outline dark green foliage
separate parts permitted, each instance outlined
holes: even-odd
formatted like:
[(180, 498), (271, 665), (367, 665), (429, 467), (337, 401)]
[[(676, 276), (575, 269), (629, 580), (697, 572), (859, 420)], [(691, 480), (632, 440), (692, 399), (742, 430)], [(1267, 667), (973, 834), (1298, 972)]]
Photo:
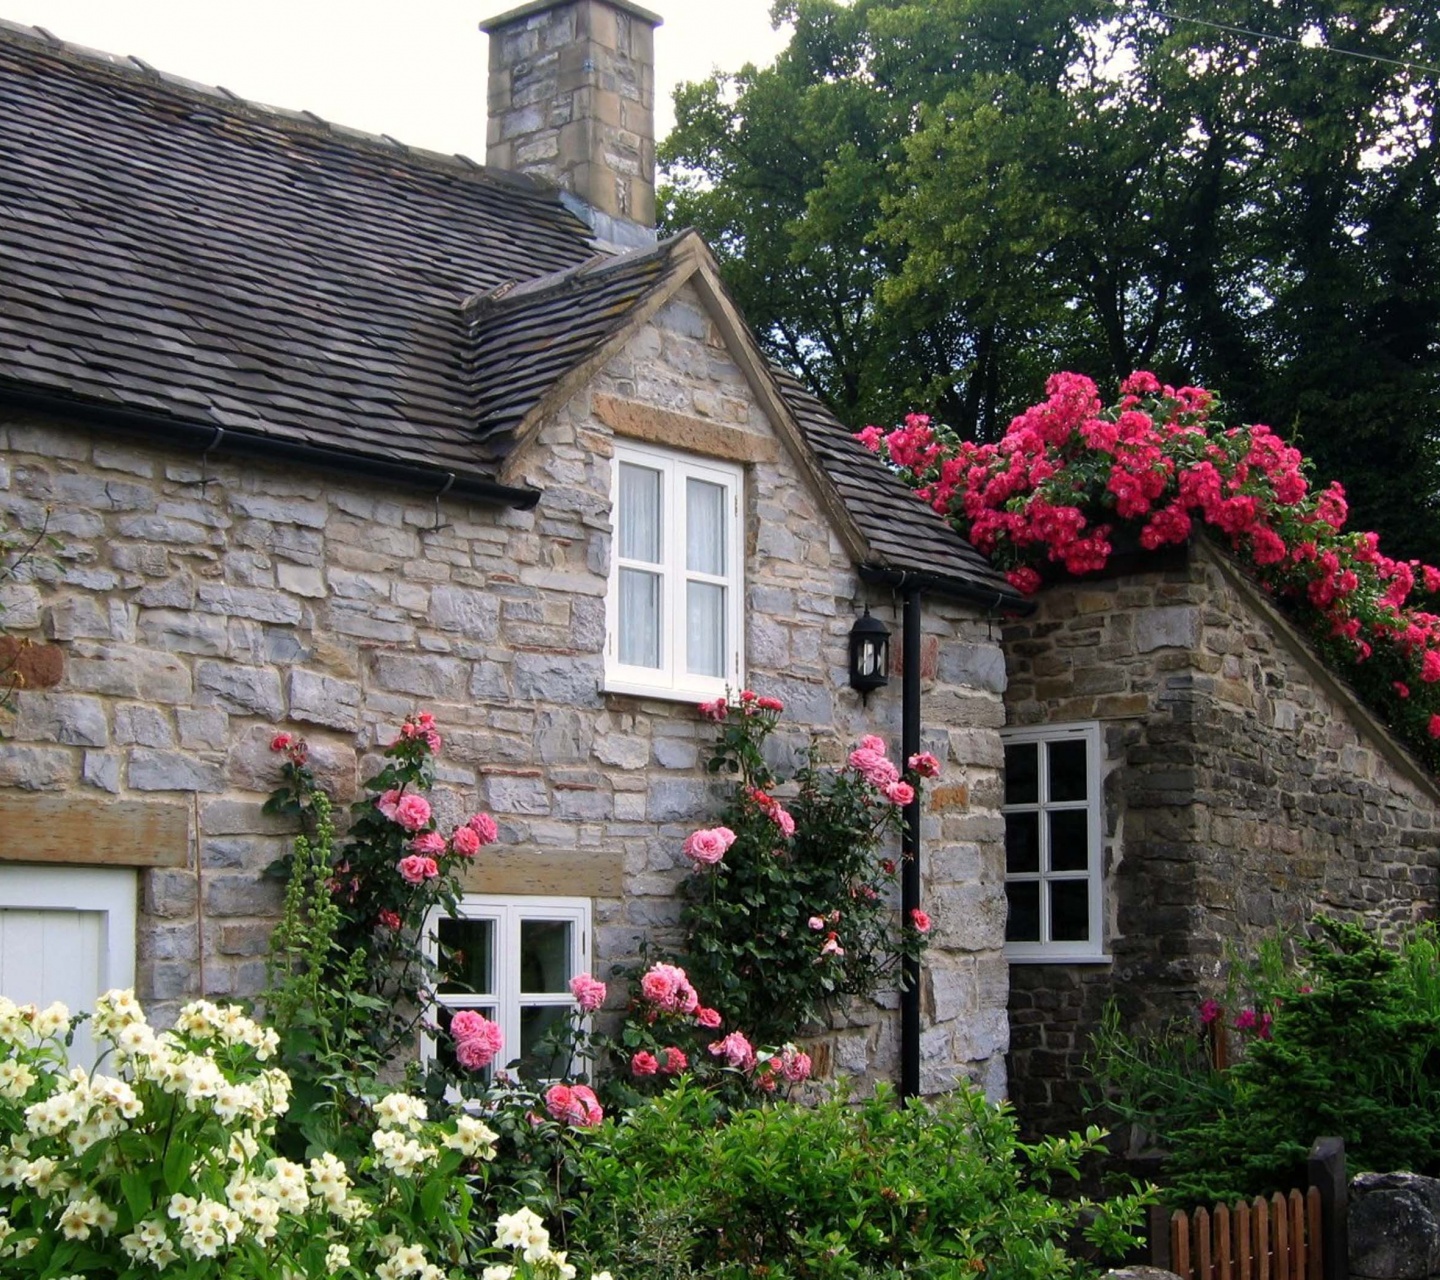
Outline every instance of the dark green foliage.
[(793, 366), (851, 426), (895, 422), (906, 411), (928, 412), (969, 438), (996, 439), (1012, 414), (1038, 397), (1045, 374), (1063, 367), (1112, 383), (1143, 367), (1167, 381), (1220, 387), (1241, 420), (1267, 422), (1316, 460), (1318, 480), (1345, 483), (1357, 527), (1377, 530), (1389, 554), (1440, 562), (1440, 441), (1440, 168), (1435, 66), (1440, 65), (1440, 7), (1367, 0), (1219, 0), (1185, 20), (1170, 4), (997, 0), (787, 0), (775, 9), (796, 31), (775, 65), (681, 88), (676, 131), (664, 143), (666, 225), (696, 225), (718, 249), (729, 284), (775, 358)]
[(1175, 1199), (1199, 1203), (1304, 1185), (1306, 1154), (1316, 1136), (1342, 1136), (1351, 1171), (1403, 1169), (1440, 1174), (1440, 946), (1432, 929), (1416, 930), (1397, 949), (1387, 948), (1361, 926), (1317, 920), (1318, 937), (1301, 944), (1301, 963), (1271, 989), (1273, 1020), (1270, 1038), (1249, 1039), (1242, 1061), (1217, 1072), (1195, 1038), (1173, 1030), (1159, 1041), (1134, 1043), (1111, 1024), (1097, 1042), (1097, 1071), (1110, 1091), (1110, 1108), (1124, 1118), (1144, 1120), (1170, 1152), (1164, 1169)]
[(793, 817), (794, 833), (787, 838), (776, 824), (774, 790), (780, 783), (764, 760), (763, 749), (778, 716), (744, 702), (725, 723), (709, 769), (733, 776), (736, 786), (720, 812), (720, 822), (737, 836), (720, 864), (692, 875), (685, 885), (686, 968), (703, 998), (757, 1043), (782, 1043), (813, 1023), (841, 996), (871, 996), (895, 980), (901, 955), (920, 955), (926, 939), (913, 922), (901, 922), (897, 908), (898, 861), (894, 851), (902, 810), (856, 768), (819, 768), (812, 759), (791, 781), (799, 790), (781, 806)]
[(574, 1223), (575, 1243), (615, 1274), (658, 1280), (738, 1280), (762, 1274), (772, 1280), (878, 1280), (903, 1276), (1035, 1280), (1092, 1273), (1080, 1257), (1101, 1246), (1113, 1257), (1129, 1246), (1146, 1197), (1138, 1193), (1099, 1204), (1051, 1195), (1052, 1181), (1075, 1176), (1077, 1160), (1099, 1144), (1100, 1132), (1022, 1146), (1009, 1110), (990, 1105), (978, 1091), (961, 1091), (938, 1102), (898, 1107), (886, 1093), (854, 1106), (835, 1096), (812, 1109), (790, 1105), (733, 1114), (727, 1124), (716, 1125), (718, 1103), (707, 1093), (684, 1084), (634, 1111), (584, 1150), (581, 1157), (588, 1191)]

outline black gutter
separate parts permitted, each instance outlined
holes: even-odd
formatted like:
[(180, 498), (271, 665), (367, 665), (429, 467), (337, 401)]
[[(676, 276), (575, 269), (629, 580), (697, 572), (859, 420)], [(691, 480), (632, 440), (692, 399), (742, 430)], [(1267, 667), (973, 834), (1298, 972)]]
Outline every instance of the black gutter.
[(875, 564), (863, 564), (857, 567), (859, 578), (868, 584), (904, 590), (912, 587), (926, 590), (982, 607), (988, 612), (1003, 612), (1010, 615), (1020, 616), (1032, 614), (1038, 606), (1036, 601), (1026, 598), (1011, 590), (985, 586), (949, 575), (897, 569)]
[[(920, 751), (921, 689), (921, 590), (913, 584), (905, 590), (903, 608), (902, 742), (901, 759), (907, 762)], [(900, 1100), (920, 1095), (920, 1048), (921, 1026), (919, 957), (906, 955), (902, 960)], [(921, 804), (918, 795), (905, 807), (901, 849), (902, 853), (901, 892), (902, 920), (907, 928), (913, 913), (921, 904), (920, 834)]]
[(184, 446), (202, 454), (221, 453), (301, 465), (404, 486), (431, 495), (524, 509), (534, 508), (541, 495), (539, 490), (504, 485), (483, 477), (347, 452), (340, 449), (302, 443), (153, 412), (134, 410), (0, 385), (0, 404), (144, 437), (149, 441)]

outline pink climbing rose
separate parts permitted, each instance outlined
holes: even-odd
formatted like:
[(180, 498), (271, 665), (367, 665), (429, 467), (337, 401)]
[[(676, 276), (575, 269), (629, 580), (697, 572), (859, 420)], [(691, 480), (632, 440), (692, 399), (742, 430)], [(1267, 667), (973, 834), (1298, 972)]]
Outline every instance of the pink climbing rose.
[(418, 885), (439, 876), (439, 869), (435, 859), (417, 854), (413, 854), (399, 860), (396, 865), (398, 872), (407, 883)]
[(569, 985), (570, 990), (582, 1012), (589, 1013), (596, 1011), (602, 1006), (607, 994), (606, 984), (594, 978), (588, 973), (581, 973), (571, 979)]
[(736, 833), (728, 827), (721, 826), (714, 828), (698, 830), (687, 837), (683, 846), (683, 853), (697, 866), (712, 866), (720, 862), (737, 837)]
[(393, 820), (406, 829), (412, 831), (418, 831), (429, 823), (432, 813), (430, 804), (424, 797), (414, 793), (409, 793), (400, 797), (395, 806)]

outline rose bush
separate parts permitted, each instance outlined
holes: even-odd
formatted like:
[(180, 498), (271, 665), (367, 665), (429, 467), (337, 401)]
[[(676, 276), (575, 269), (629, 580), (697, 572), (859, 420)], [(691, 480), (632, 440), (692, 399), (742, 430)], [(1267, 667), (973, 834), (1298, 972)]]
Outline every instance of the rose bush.
[(1215, 397), (1204, 388), (1164, 386), (1142, 371), (1124, 381), (1118, 402), (1105, 408), (1094, 383), (1078, 374), (1055, 374), (1047, 384), (1046, 399), (1015, 418), (998, 444), (971, 444), (919, 414), (891, 432), (870, 426), (857, 435), (1028, 595), (1038, 589), (1047, 573), (1085, 574), (1103, 569), (1114, 553), (1114, 536), (1123, 531), (1145, 551), (1181, 544), (1202, 529), (1228, 549), (1433, 771), (1440, 767), (1440, 616), (1415, 604), (1415, 594), (1440, 591), (1440, 569), (1384, 556), (1373, 533), (1346, 531), (1347, 506), (1341, 485), (1312, 488), (1304, 456), (1264, 425), (1225, 426)]
[(923, 910), (903, 921), (896, 909), (897, 858), (890, 850), (897, 844), (903, 807), (913, 801), (921, 778), (936, 776), (940, 763), (929, 753), (916, 755), (905, 770), (887, 757), (885, 740), (873, 735), (862, 739), (841, 769), (822, 768), (812, 759), (786, 784), (767, 765), (763, 749), (784, 711), (780, 700), (746, 691), (701, 705), (701, 715), (719, 726), (720, 738), (708, 768), (736, 780), (716, 826), (694, 832), (683, 845), (694, 871), (684, 886), (687, 967), (729, 1025), (765, 1042), (786, 1041), (842, 997), (873, 994), (898, 971), (900, 956), (921, 954), (931, 922)]

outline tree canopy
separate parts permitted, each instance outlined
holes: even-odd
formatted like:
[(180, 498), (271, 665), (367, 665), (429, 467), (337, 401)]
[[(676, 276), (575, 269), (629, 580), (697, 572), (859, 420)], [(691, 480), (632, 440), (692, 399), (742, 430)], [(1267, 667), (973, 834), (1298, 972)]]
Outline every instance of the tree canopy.
[(731, 289), (770, 349), (855, 427), (927, 411), (969, 438), (994, 439), (1055, 369), (1071, 369), (1111, 384), (1138, 368), (1221, 390), (1232, 419), (1268, 422), (1315, 459), (1318, 479), (1344, 482), (1357, 523), (1378, 530), (1391, 553), (1440, 559), (1440, 162), (1440, 9), (1363, 0), (1216, 0), (1196, 22), (1157, 0), (852, 0), (780, 0), (774, 17), (795, 23), (794, 37), (773, 65), (720, 75), (677, 92), (677, 127), (662, 148), (666, 226), (696, 225), (719, 253)]

